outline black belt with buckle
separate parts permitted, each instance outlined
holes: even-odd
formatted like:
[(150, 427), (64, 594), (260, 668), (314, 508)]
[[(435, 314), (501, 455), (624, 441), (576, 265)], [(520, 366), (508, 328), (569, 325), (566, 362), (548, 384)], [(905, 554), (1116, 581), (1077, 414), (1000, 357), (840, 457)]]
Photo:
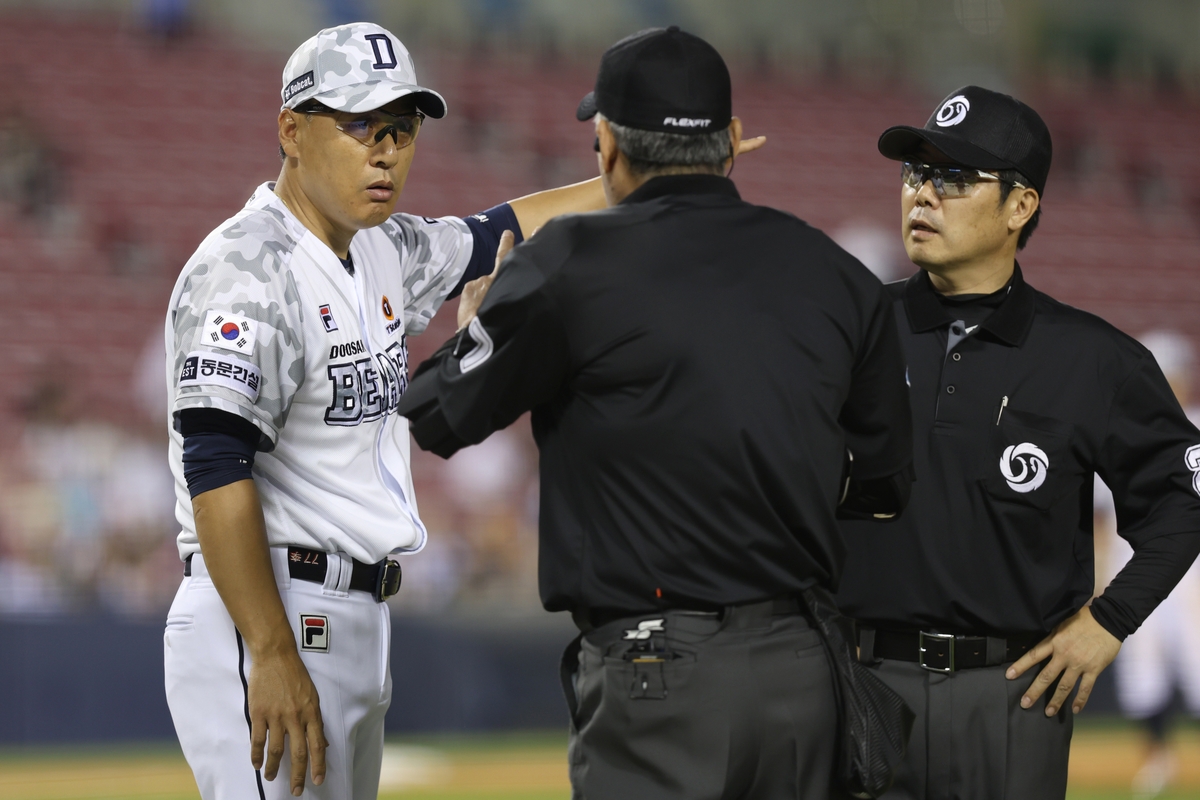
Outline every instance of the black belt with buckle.
[(919, 631), (901, 631), (860, 626), (858, 635), (861, 661), (870, 661), (881, 658), (916, 663), (928, 671), (951, 673), (959, 670), (995, 666), (1018, 659), (1045, 638), (1045, 634), (1036, 634), (1001, 637), (960, 635)]
[[(397, 593), (401, 585), (402, 575), (400, 564), (394, 560), (386, 558), (374, 564), (367, 564), (354, 559), (349, 589), (369, 593), (378, 602), (382, 602)], [(300, 547), (288, 546), (288, 564), (290, 577), (294, 579), (323, 584), (327, 573), (327, 553)], [(185, 576), (191, 576), (191, 555), (185, 559)]]

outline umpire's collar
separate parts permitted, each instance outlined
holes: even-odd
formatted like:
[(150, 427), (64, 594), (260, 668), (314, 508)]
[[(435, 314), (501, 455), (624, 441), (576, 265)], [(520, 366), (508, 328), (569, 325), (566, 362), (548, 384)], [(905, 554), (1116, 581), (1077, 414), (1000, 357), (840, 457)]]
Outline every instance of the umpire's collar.
[(718, 194), (740, 199), (736, 186), (729, 178), (720, 175), (701, 173), (658, 176), (648, 180), (623, 199), (620, 204), (637, 203), (664, 196), (690, 194)]
[[(980, 330), (988, 332), (1009, 345), (1020, 346), (1025, 339), (1032, 324), (1034, 313), (1034, 290), (1024, 282), (1019, 264), (1014, 264), (1014, 274), (1008, 285), (1008, 298), (980, 325)], [(923, 333), (955, 321), (939, 300), (926, 271), (922, 269), (906, 281), (904, 303), (910, 327), (914, 333)]]

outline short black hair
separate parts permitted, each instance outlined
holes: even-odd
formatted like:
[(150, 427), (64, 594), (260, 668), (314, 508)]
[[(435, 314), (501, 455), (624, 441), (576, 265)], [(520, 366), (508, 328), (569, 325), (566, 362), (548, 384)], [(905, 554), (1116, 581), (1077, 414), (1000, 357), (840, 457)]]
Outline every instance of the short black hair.
[[(1032, 183), (1017, 170), (999, 170), (995, 172), (1000, 179), (1002, 187), (1006, 187), (1008, 191), (1001, 191), (999, 203), (1001, 208), (1006, 203), (1009, 195), (1014, 187), (1014, 184), (1019, 183), (1026, 187), (1032, 187)], [(1039, 201), (1039, 206), (1020, 231), (1018, 241), (1017, 249), (1022, 251), (1040, 222), (1041, 206)]]

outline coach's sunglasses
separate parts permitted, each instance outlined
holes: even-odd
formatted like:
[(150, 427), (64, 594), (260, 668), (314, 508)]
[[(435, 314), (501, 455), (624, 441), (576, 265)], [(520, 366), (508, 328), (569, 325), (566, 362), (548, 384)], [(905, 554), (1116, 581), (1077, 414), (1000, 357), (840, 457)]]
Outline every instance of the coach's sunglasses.
[(1023, 184), (1013, 181), (1006, 181), (994, 174), (982, 170), (944, 165), (936, 166), (918, 162), (904, 161), (901, 166), (901, 174), (904, 185), (918, 192), (926, 180), (931, 181), (939, 197), (963, 197), (972, 193), (979, 181), (1007, 183), (1016, 188), (1028, 188)]
[(416, 138), (425, 115), (419, 111), (402, 114), (395, 114), (378, 109), (360, 114), (340, 112), (321, 105), (315, 105), (298, 109), (305, 114), (325, 114), (333, 117), (337, 129), (369, 147), (379, 143), (390, 134), (399, 150), (412, 144)]

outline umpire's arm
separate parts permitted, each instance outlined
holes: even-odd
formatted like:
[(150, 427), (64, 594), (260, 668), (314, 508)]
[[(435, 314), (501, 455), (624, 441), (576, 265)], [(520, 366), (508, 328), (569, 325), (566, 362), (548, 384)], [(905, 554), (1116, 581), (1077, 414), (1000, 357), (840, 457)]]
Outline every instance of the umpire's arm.
[(447, 458), (463, 447), (479, 443), (496, 430), (508, 426), (523, 413), (552, 399), (560, 390), (569, 370), (569, 350), (564, 327), (545, 275), (527, 255), (528, 248), (522, 247), (508, 256), (474, 316), (462, 330), (419, 367), (399, 405), (398, 412), (409, 419), (413, 436), (421, 448)]
[(839, 518), (893, 520), (908, 504), (913, 479), (912, 460), (912, 422), (904, 358), (891, 302), (883, 288), (876, 287), (853, 372), (850, 392), (840, 414), (848, 451), (844, 488), (838, 511)]

